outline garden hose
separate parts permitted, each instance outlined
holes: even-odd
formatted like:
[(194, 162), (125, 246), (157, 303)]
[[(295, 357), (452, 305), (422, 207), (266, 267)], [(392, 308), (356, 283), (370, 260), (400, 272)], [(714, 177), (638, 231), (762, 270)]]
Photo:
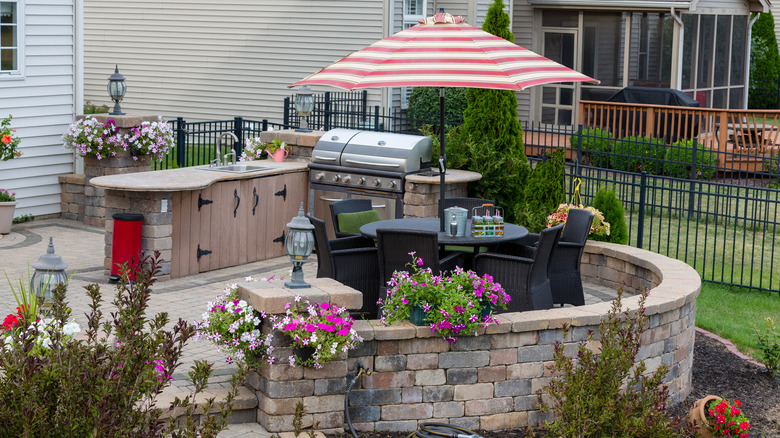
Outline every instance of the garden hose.
[(372, 374), (370, 370), (364, 368), (361, 363), (356, 363), (356, 370), (358, 371), (354, 377), (348, 382), (345, 395), (345, 404), (344, 406), (345, 418), (351, 432), (354, 438), (359, 438), (351, 422), (349, 411), (349, 393), (354, 385), (362, 374), (368, 375)]
[(410, 434), (407, 438), (436, 438), (440, 437), (455, 438), (482, 438), (481, 436), (471, 430), (443, 423), (421, 423), (418, 429)]

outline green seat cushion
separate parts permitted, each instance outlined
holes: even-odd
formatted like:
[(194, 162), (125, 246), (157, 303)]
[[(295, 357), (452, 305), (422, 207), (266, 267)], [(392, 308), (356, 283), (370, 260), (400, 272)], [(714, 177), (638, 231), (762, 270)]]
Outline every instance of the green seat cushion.
[(374, 210), (365, 211), (350, 213), (340, 213), (338, 217), (339, 232), (358, 234), (360, 227), (368, 223), (379, 221), (380, 217), (378, 212)]
[(444, 250), (447, 252), (451, 252), (458, 251), (466, 253), (476, 253), (487, 252), (489, 248), (480, 246), (477, 252), (477, 248), (472, 246), (445, 245)]

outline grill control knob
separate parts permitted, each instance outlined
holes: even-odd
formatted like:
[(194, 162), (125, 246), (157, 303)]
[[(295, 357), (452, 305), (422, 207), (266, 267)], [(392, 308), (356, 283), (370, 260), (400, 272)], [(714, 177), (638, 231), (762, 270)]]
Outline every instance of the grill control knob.
[(366, 183), (366, 179), (363, 177), (362, 177), (358, 179), (358, 184), (362, 185)]
[(396, 181), (390, 181), (389, 186), (391, 188), (395, 188), (397, 184)]
[(348, 175), (344, 177), (343, 180), (344, 183), (350, 183), (351, 179), (352, 178)]
[(381, 186), (381, 180), (377, 178), (377, 179), (374, 180), (374, 186), (378, 186), (377, 187)]
[(337, 174), (333, 176), (333, 181), (336, 182), (337, 182), (341, 180), (341, 176)]
[(315, 180), (322, 180), (324, 177), (324, 173), (318, 173), (314, 175)]

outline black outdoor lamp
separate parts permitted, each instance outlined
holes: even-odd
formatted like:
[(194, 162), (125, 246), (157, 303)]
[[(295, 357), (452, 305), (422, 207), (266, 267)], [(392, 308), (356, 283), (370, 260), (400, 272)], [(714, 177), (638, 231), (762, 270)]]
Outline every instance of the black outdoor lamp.
[(298, 92), (295, 97), (295, 106), (297, 112), (301, 118), (300, 128), (295, 130), (298, 132), (311, 132), (308, 126), (307, 117), (310, 115), (314, 108), (314, 96), (312, 91), (308, 86), (304, 85)]
[(304, 214), (304, 207), (302, 202), (298, 215), (291, 220), (287, 225), (289, 229), (285, 242), (285, 246), (293, 265), (291, 281), (284, 284), (285, 287), (293, 289), (302, 288), (312, 287), (303, 280), (302, 265), (306, 262), (309, 255), (311, 255), (314, 245), (314, 238), (313, 231), (314, 227), (309, 220)]
[(41, 255), (36, 263), (32, 265), (35, 271), (30, 279), (30, 292), (35, 291), (35, 296), (43, 296), (44, 300), (44, 308), (48, 309), (51, 305), (53, 301), (53, 292), (58, 284), (67, 284), (68, 278), (65, 271), (68, 265), (63, 262), (62, 258), (54, 253), (53, 237), (50, 237), (47, 249), (46, 254)]
[(113, 110), (109, 115), (126, 115), (122, 111), (119, 103), (123, 98), (127, 89), (124, 76), (118, 71), (118, 65), (115, 65), (115, 72), (109, 77), (109, 81), (107, 87), (108, 94), (115, 103)]

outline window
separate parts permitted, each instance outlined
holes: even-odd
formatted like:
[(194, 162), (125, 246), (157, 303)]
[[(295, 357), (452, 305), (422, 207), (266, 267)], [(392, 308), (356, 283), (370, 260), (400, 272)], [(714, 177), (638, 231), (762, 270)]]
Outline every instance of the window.
[(20, 73), (21, 67), (20, 43), (21, 37), (19, 20), (20, 16), (20, 2), (17, 0), (11, 1), (0, 1), (0, 74), (16, 74)]
[[(403, 30), (418, 24), (419, 20), (426, 18), (427, 4), (427, 0), (404, 0), (403, 13)], [(404, 109), (408, 108), (408, 99), (411, 94), (413, 87), (401, 87), (401, 108)]]

